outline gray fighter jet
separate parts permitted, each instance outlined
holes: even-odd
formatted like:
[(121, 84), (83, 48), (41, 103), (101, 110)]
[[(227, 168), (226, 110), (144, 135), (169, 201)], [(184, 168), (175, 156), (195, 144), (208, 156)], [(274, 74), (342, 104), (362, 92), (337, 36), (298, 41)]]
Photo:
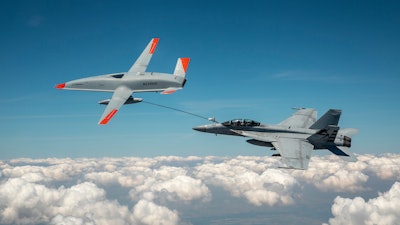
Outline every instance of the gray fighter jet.
[(142, 98), (133, 98), (131, 94), (138, 92), (161, 92), (161, 94), (171, 94), (178, 90), (183, 88), (186, 82), (185, 76), (190, 59), (188, 58), (178, 58), (176, 66), (173, 74), (160, 73), (154, 72), (146, 72), (147, 67), (155, 50), (159, 40), (159, 38), (153, 38), (129, 70), (125, 72), (94, 76), (67, 82), (56, 85), (56, 88), (60, 89), (89, 91), (114, 92), (111, 99), (99, 101), (99, 104), (103, 104), (107, 106), (98, 124), (107, 124), (112, 117), (116, 114), (120, 107), (124, 104), (134, 104), (142, 101)]
[(273, 150), (277, 150), (279, 154), (273, 154), (273, 156), (281, 156), (282, 162), (286, 164), (285, 168), (298, 169), (307, 169), (311, 155), (312, 149), (327, 149), (336, 155), (347, 161), (356, 161), (356, 157), (349, 149), (351, 146), (351, 136), (359, 132), (357, 129), (351, 128), (340, 130), (338, 126), (341, 110), (331, 109), (324, 114), (321, 118), (317, 120), (317, 113), (314, 109), (306, 108), (300, 108), (290, 117), (276, 125), (267, 125), (248, 119), (235, 119), (221, 123), (216, 123), (194, 127), (193, 130), (210, 133), (239, 136), (250, 138), (246, 142), (260, 146), (269, 147)]

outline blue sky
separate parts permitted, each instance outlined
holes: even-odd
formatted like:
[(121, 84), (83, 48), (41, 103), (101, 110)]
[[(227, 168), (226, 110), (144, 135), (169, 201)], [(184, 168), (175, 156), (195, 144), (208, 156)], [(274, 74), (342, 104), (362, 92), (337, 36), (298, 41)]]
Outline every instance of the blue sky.
[(4, 160), (21, 157), (39, 158), (56, 157), (101, 157), (177, 155), (181, 156), (196, 155), (203, 156), (270, 155), (269, 150), (248, 144), (241, 138), (218, 136), (194, 132), (191, 128), (208, 122), (199, 118), (142, 103), (124, 106), (113, 120), (106, 126), (98, 126), (97, 122), (105, 108), (96, 102), (110, 97), (109, 93), (61, 91), (53, 87), (58, 83), (88, 76), (127, 71), (152, 37), (159, 37), (160, 41), (147, 71), (172, 72), (178, 57), (191, 57), (187, 75), (188, 83), (184, 90), (168, 96), (151, 93), (135, 95), (148, 101), (166, 105), (223, 121), (238, 117), (254, 119), (264, 123), (277, 123), (292, 114), (291, 107), (316, 107), (320, 115), (330, 108), (343, 109), (340, 126), (360, 128), (360, 132), (353, 140), (353, 151), (357, 153), (399, 153), (398, 133), (400, 108), (399, 99), (400, 24), (399, 5), (396, 1), (322, 1), (282, 1), (278, 3), (265, 1), (141, 1), (137, 2), (89, 1), (1, 1), (0, 6), (0, 67), (1, 73), (0, 94), (0, 158)]
[[(0, 224), (77, 224), (90, 223), (103, 224), (239, 224), (392, 224), (400, 219), (399, 207), (400, 183), (400, 146), (397, 138), (400, 125), (399, 83), (400, 79), (400, 3), (394, 1), (251, 1), (0, 1), (0, 12), (0, 153)], [(96, 125), (105, 108), (96, 102), (111, 97), (110, 93), (67, 91), (54, 89), (55, 84), (79, 78), (128, 70), (152, 37), (159, 37), (160, 41), (148, 69), (157, 72), (173, 72), (177, 57), (190, 57), (186, 88), (172, 95), (161, 95), (157, 93), (139, 93), (134, 97), (223, 121), (239, 117), (252, 119), (265, 123), (278, 123), (293, 113), (292, 107), (313, 107), (322, 115), (329, 108), (343, 109), (340, 126), (359, 128), (361, 133), (354, 137), (352, 150), (357, 154), (358, 162), (350, 163), (338, 159), (327, 151), (316, 153), (306, 171), (276, 169), (282, 163), (268, 149), (247, 144), (244, 138), (199, 133), (190, 128), (209, 122), (197, 117), (143, 103), (124, 106), (107, 126)]]

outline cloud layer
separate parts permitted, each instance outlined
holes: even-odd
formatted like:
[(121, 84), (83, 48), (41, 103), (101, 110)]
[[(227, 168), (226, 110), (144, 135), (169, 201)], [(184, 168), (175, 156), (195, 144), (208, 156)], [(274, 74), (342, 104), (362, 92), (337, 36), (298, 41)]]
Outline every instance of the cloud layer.
[[(191, 224), (189, 212), (200, 207), (212, 207), (222, 190), (230, 198), (243, 201), (243, 207), (276, 207), (285, 208), (309, 202), (306, 190), (315, 189), (321, 195), (337, 195), (327, 201), (332, 207), (332, 215), (328, 215), (320, 220), (332, 224), (344, 224), (351, 220), (355, 225), (362, 221), (373, 224), (377, 221), (387, 224), (400, 219), (398, 211), (400, 199), (400, 173), (400, 154), (387, 154), (382, 156), (366, 155), (358, 155), (358, 162), (350, 163), (342, 161), (334, 156), (312, 157), (308, 171), (277, 169), (280, 163), (276, 157), (263, 157), (241, 156), (232, 158), (216, 157), (173, 157), (140, 158), (60, 159), (55, 158), (45, 159), (18, 159), (7, 161), (0, 161), (0, 224)], [(392, 185), (391, 189), (374, 190), (378, 185), (370, 185), (371, 179)], [(385, 192), (374, 199), (365, 199), (358, 193), (370, 193)], [(353, 198), (341, 197), (350, 194)]]
[(339, 197), (335, 197), (334, 204), (332, 207), (332, 211), (334, 218), (330, 219), (329, 223), (333, 225), (344, 224), (372, 224), (370, 225), (377, 224), (385, 225), (398, 224), (400, 220), (400, 183), (396, 181), (390, 189), (390, 190), (380, 195), (376, 198), (371, 199), (367, 201), (360, 197), (357, 197), (353, 199)]

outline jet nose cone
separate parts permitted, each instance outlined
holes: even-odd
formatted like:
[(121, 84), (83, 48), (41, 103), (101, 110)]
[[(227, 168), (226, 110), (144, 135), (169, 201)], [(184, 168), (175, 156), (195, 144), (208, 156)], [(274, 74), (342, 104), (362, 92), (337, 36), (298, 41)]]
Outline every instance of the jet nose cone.
[(61, 89), (65, 88), (66, 84), (67, 83), (63, 83), (56, 85), (55, 88), (60, 89)]
[(191, 129), (202, 132), (206, 132), (206, 127), (203, 125), (195, 127), (194, 127)]

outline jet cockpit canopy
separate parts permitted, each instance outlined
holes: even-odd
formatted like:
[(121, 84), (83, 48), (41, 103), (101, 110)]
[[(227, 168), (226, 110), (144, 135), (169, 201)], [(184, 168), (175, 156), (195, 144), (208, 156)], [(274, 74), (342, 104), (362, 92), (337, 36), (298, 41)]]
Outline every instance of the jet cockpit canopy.
[(232, 119), (234, 120), (227, 121), (222, 123), (222, 125), (227, 126), (244, 126), (248, 127), (259, 126), (260, 124), (261, 123), (253, 120), (247, 119)]

